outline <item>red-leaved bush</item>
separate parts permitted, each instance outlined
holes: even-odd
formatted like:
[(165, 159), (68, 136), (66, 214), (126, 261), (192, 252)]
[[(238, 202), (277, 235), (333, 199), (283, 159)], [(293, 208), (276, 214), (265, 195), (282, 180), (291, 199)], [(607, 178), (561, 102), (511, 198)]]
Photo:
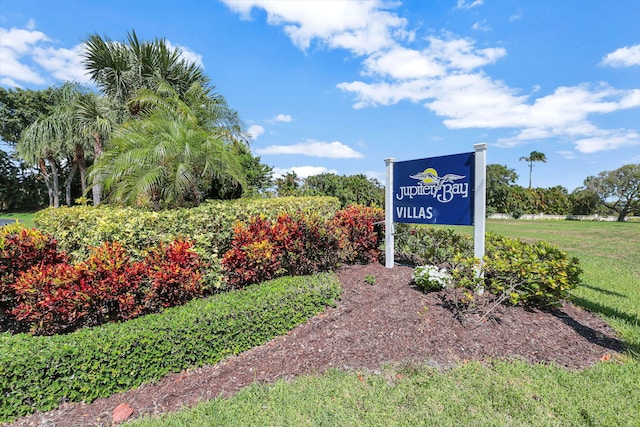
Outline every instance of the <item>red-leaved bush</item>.
[(143, 295), (147, 266), (142, 262), (134, 262), (122, 245), (116, 242), (106, 242), (93, 250), (87, 260), (76, 265), (76, 269), (80, 272), (81, 278), (87, 285), (87, 289), (91, 302), (91, 316), (90, 323), (99, 324), (109, 321), (130, 319), (141, 314), (143, 310)]
[(141, 261), (132, 260), (126, 250), (118, 243), (106, 243), (92, 250), (87, 260), (73, 265), (67, 263), (47, 264), (42, 262), (19, 274), (14, 282), (9, 286), (14, 296), (14, 306), (9, 313), (17, 322), (13, 329), (18, 330), (29, 329), (32, 333), (47, 335), (73, 330), (79, 327), (95, 325), (110, 321), (125, 320), (166, 307), (178, 305), (202, 294), (204, 288), (202, 273), (205, 266), (193, 249), (190, 242), (181, 240), (149, 250), (147, 257)]
[(339, 265), (340, 240), (331, 222), (323, 221), (315, 216), (306, 216), (299, 213), (293, 216), (286, 214), (279, 215), (275, 223), (261, 217), (253, 217), (247, 225), (239, 223), (234, 227), (234, 237), (231, 244), (231, 249), (225, 253), (222, 260), (227, 282), (231, 287), (241, 287), (248, 284), (261, 282), (284, 274), (295, 275), (310, 274), (331, 269)]
[(66, 254), (57, 250), (57, 241), (51, 236), (41, 232), (34, 228), (26, 228), (19, 224), (10, 224), (0, 228), (0, 322), (3, 322), (15, 307), (15, 292), (11, 286), (20, 274), (37, 265), (52, 265), (68, 261)]
[(298, 213), (295, 217), (288, 215), (280, 215), (275, 226), (275, 243), (281, 247), (283, 252), (282, 265), (288, 275), (304, 275), (329, 270), (338, 266), (341, 261), (337, 255), (340, 250), (340, 242), (337, 231), (331, 222), (321, 220), (316, 216), (307, 216)]
[(246, 225), (239, 222), (234, 225), (234, 237), (231, 243), (231, 248), (225, 253), (221, 262), (225, 272), (227, 284), (232, 287), (238, 288), (247, 284), (260, 282), (274, 278), (283, 273), (282, 264), (283, 249), (281, 244), (276, 244), (276, 232), (283, 232), (283, 230), (277, 231), (272, 222), (260, 216), (256, 216)]
[(47, 335), (65, 331), (80, 325), (85, 319), (89, 312), (91, 304), (91, 287), (81, 278), (81, 274), (75, 267), (68, 264), (39, 264), (20, 275), (12, 286), (16, 296), (17, 304), (11, 313), (15, 316), (16, 320), (30, 326), (30, 330), (34, 333)]
[(284, 274), (301, 275), (333, 269), (342, 263), (366, 263), (378, 260), (380, 238), (374, 223), (383, 220), (384, 214), (381, 209), (356, 206), (351, 206), (338, 212), (332, 220), (324, 221), (315, 216), (307, 216), (300, 213), (293, 215), (284, 214), (279, 216), (275, 223), (261, 217), (253, 217), (246, 225), (239, 223), (234, 227), (234, 237), (231, 243), (231, 249), (224, 254), (222, 264), (228, 285), (238, 288), (251, 283), (260, 282)]
[(360, 263), (364, 264), (377, 261), (380, 253), (381, 234), (376, 231), (375, 223), (379, 222), (384, 220), (384, 211), (380, 208), (351, 205), (337, 212), (332, 221), (334, 225), (342, 234), (343, 241), (341, 259), (347, 264), (351, 264)]
[(203, 273), (206, 266), (201, 260), (193, 248), (193, 244), (189, 241), (183, 240), (178, 240), (166, 245), (162, 244), (158, 247), (150, 250), (145, 260), (147, 270), (146, 274), (149, 282), (149, 289), (145, 298), (146, 306), (153, 311), (161, 307), (170, 307), (184, 304), (194, 298), (201, 296), (204, 292), (204, 286)]

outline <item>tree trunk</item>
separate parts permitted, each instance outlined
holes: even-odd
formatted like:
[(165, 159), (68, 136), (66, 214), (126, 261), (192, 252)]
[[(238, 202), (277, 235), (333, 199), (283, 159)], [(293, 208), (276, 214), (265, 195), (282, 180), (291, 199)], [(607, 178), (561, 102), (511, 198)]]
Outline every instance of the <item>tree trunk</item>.
[(50, 165), (52, 173), (51, 176), (52, 176), (53, 202), (53, 207), (59, 208), (59, 181), (58, 170), (56, 162), (54, 158), (50, 157), (47, 159)]
[[(101, 197), (102, 187), (100, 182), (100, 177), (95, 177), (93, 183), (92, 190), (93, 206), (98, 206), (101, 202)], [(103, 146), (101, 137), (99, 133), (94, 133), (94, 162), (97, 162), (103, 153)]]
[(65, 190), (66, 203), (68, 207), (72, 207), (71, 190), (72, 182), (76, 172), (79, 166), (75, 163), (73, 163), (66, 181)]
[(85, 154), (83, 147), (78, 144), (75, 148), (75, 158), (74, 160), (80, 172), (80, 176), (82, 195), (85, 198), (87, 190), (86, 173), (86, 168), (87, 170)]
[(53, 190), (50, 179), (50, 175), (48, 172), (45, 161), (42, 159), (38, 159), (38, 166), (43, 177), (44, 177), (44, 181), (46, 186), (49, 200), (49, 207), (53, 207), (54, 203)]

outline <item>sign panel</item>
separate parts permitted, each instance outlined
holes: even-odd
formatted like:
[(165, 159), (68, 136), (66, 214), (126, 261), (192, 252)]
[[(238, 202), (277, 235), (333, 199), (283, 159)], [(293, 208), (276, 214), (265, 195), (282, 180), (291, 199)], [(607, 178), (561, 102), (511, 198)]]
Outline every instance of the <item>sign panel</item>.
[(393, 222), (404, 223), (442, 224), (455, 225), (473, 225), (474, 211), (475, 152), (397, 162), (393, 164)]

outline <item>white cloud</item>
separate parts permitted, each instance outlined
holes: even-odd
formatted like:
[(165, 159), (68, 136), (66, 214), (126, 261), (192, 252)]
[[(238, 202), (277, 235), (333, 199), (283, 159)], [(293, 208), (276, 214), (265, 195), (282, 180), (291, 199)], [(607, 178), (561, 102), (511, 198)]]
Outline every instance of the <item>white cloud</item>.
[(253, 140), (256, 140), (260, 135), (264, 134), (265, 130), (263, 126), (257, 125), (253, 125), (248, 128), (247, 132)]
[(40, 31), (33, 30), (36, 21), (30, 20), (26, 27), (32, 29), (0, 28), (0, 57), (2, 57), (2, 67), (0, 67), (0, 78), (3, 83), (11, 86), (18, 87), (24, 84), (33, 84), (42, 85), (47, 83), (47, 76), (51, 75), (55, 80), (76, 81), (83, 83), (88, 83), (89, 79), (81, 62), (81, 49), (80, 44), (71, 49), (51, 47), (52, 40)]
[(329, 173), (338, 174), (337, 170), (319, 166), (297, 166), (286, 169), (280, 168), (273, 168), (273, 178), (276, 179), (287, 174), (291, 172), (295, 172), (298, 177), (302, 179), (305, 179), (310, 176), (325, 173)]
[[(363, 56), (360, 80), (337, 83), (338, 88), (354, 97), (353, 108), (396, 104), (403, 101), (419, 103), (441, 118), (449, 129), (513, 129), (513, 135), (497, 141), (496, 145), (512, 146), (536, 140), (554, 139), (574, 143), (576, 151), (588, 153), (637, 145), (637, 132), (627, 129), (601, 129), (590, 121), (591, 116), (640, 107), (640, 89), (617, 90), (606, 85), (581, 84), (557, 88), (551, 93), (542, 94), (543, 88), (535, 85), (529, 95), (489, 76), (483, 69), (508, 55), (506, 49), (497, 46), (478, 47), (473, 39), (447, 34), (427, 37), (426, 47), (414, 48), (409, 45), (415, 39), (415, 31), (407, 31), (407, 21), (392, 11), (399, 3), (385, 3), (381, 0), (321, 1), (222, 0), (231, 9), (249, 18), (253, 8), (262, 8), (267, 14), (268, 23), (282, 28), (296, 46), (305, 50), (314, 42), (323, 47), (348, 49), (352, 54)], [(301, 154), (320, 156), (350, 148), (340, 144), (332, 148), (329, 143), (307, 142), (291, 146), (272, 146), (262, 150), (264, 154)], [(619, 49), (605, 57), (601, 63), (613, 66), (640, 65), (640, 44)], [(455, 9), (468, 10), (483, 5), (484, 0), (457, 0)], [(474, 24), (475, 30), (489, 30), (485, 19)], [(514, 21), (524, 16), (521, 9), (507, 19)], [(335, 156), (348, 157), (354, 154), (347, 152)]]
[(640, 145), (640, 134), (632, 130), (621, 129), (617, 130), (598, 130), (593, 136), (577, 140), (575, 143), (577, 150), (583, 153), (595, 153), (595, 152), (611, 150), (631, 146)]
[(178, 44), (174, 45), (166, 39), (166, 43), (169, 48), (172, 49), (176, 48), (180, 50), (181, 57), (190, 63), (192, 63), (204, 69), (204, 65), (202, 59), (202, 55), (195, 52), (187, 47)]
[(386, 172), (382, 171), (365, 171), (365, 176), (370, 179), (374, 179), (378, 180), (383, 186), (385, 184), (386, 176)]
[(302, 1), (290, 0), (273, 1), (269, 0), (248, 0), (244, 1), (222, 0), (229, 8), (248, 19), (253, 8), (260, 8), (266, 11), (268, 24), (283, 27), (284, 31), (296, 46), (304, 50), (308, 49), (312, 41), (316, 40), (332, 48), (345, 48), (359, 54), (371, 53), (394, 44), (394, 36), (410, 38), (412, 33), (403, 30), (408, 22), (383, 8), (390, 5), (378, 0), (361, 0), (339, 1), (309, 0)]
[(475, 49), (473, 42), (467, 39), (446, 39), (435, 37), (428, 37), (429, 47), (421, 51), (411, 49), (399, 46), (372, 54), (363, 62), (365, 69), (363, 75), (377, 75), (399, 80), (444, 76), (448, 73), (457, 72), (467, 72), (479, 67), (496, 62), (500, 58), (506, 55), (506, 50), (502, 48)]
[(288, 123), (292, 121), (293, 120), (291, 115), (285, 114), (279, 114), (274, 117), (271, 119), (267, 121), (271, 123), (281, 122)]
[(395, 79), (408, 79), (441, 76), (445, 73), (445, 67), (437, 62), (423, 52), (398, 46), (389, 50), (376, 53), (368, 57), (364, 62), (366, 74), (375, 74), (385, 76), (389, 76)]
[(10, 29), (0, 28), (0, 46), (10, 49), (16, 53), (23, 54), (30, 50), (32, 46), (38, 43), (51, 41), (45, 34), (39, 31), (20, 29), (14, 27)]
[(310, 139), (302, 143), (290, 145), (275, 145), (256, 150), (257, 153), (263, 155), (272, 155), (293, 154), (337, 159), (340, 158), (361, 158), (365, 156), (344, 144), (338, 141), (330, 142), (321, 142)]
[(484, 0), (475, 0), (471, 1), (463, 0), (458, 0), (457, 3), (456, 8), (459, 9), (464, 10), (468, 10), (472, 8), (477, 6), (481, 6), (484, 2)]
[(435, 37), (429, 37), (430, 46), (426, 54), (447, 65), (448, 68), (455, 70), (469, 71), (495, 62), (507, 54), (505, 48), (495, 48), (475, 49), (473, 41), (466, 39), (451, 39), (447, 40)]
[(636, 65), (640, 65), (640, 44), (631, 46), (627, 46), (618, 49), (606, 55), (603, 59), (601, 63), (603, 65), (608, 65), (614, 67), (628, 67)]
[(28, 84), (45, 84), (45, 79), (32, 67), (21, 62), (21, 58), (29, 55), (35, 45), (50, 41), (48, 37), (42, 32), (13, 28), (10, 29), (0, 28), (0, 56), (2, 59), (2, 67), (0, 67), (0, 77), (3, 81), (10, 82), (15, 82), (17, 87), (20, 82)]
[(1, 85), (13, 88), (22, 88), (22, 86), (14, 80), (12, 78), (6, 77), (0, 77), (0, 85)]
[(486, 19), (481, 21), (476, 22), (472, 25), (472, 29), (474, 30), (483, 31), (491, 31), (492, 28), (488, 25)]
[(517, 21), (523, 17), (523, 13), (521, 10), (516, 13), (511, 15), (508, 19), (509, 22)]
[(561, 150), (556, 152), (558, 154), (564, 158), (569, 160), (572, 159), (576, 159), (575, 154), (573, 151), (567, 150)]
[[(41, 31), (35, 30), (35, 21), (30, 18), (25, 29), (11, 28), (0, 28), (0, 58), (2, 58), (2, 65), (0, 69), (0, 81), (4, 86), (19, 87), (30, 84), (41, 85), (53, 83), (52, 80), (65, 81), (74, 81), (86, 84), (91, 83), (82, 62), (82, 45), (77, 45), (70, 49), (57, 47), (54, 41)], [(181, 52), (182, 57), (202, 67), (202, 56), (183, 46), (175, 45)], [(175, 47), (171, 43), (167, 41), (168, 47)]]
[(76, 45), (73, 49), (57, 48), (49, 47), (45, 48), (37, 47), (33, 50), (32, 59), (39, 65), (51, 74), (55, 79), (63, 81), (76, 81), (82, 83), (89, 83), (90, 80), (82, 63), (82, 49), (81, 45)]

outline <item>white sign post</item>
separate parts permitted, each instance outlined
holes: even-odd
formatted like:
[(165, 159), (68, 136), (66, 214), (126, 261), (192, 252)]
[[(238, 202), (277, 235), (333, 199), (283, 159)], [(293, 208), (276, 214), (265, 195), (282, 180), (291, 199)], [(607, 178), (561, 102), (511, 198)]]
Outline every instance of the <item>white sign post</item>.
[(385, 268), (394, 268), (394, 243), (393, 208), (393, 165), (396, 159), (392, 158), (385, 158), (386, 170), (385, 204)]
[[(474, 144), (475, 154), (475, 173), (474, 206), (474, 257), (482, 262), (485, 252), (485, 234), (486, 212), (486, 157), (487, 143)], [(481, 274), (481, 269), (479, 265), (475, 273), (479, 277)]]

